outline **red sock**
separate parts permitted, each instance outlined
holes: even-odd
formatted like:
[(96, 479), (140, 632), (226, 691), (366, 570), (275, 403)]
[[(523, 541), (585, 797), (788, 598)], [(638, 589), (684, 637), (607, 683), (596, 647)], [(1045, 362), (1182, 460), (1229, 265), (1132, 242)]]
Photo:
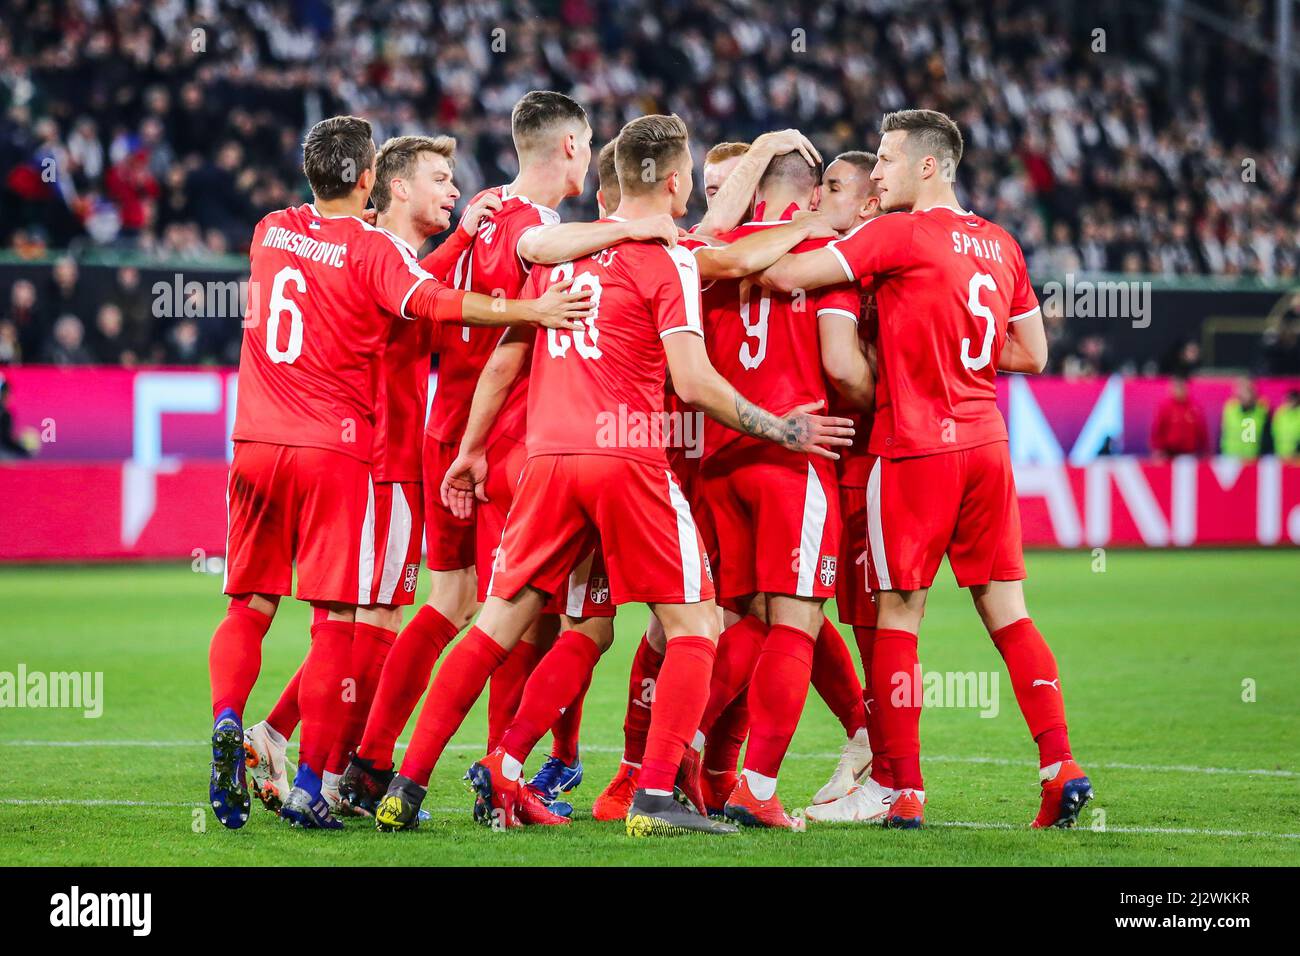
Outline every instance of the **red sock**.
[(502, 738), (500, 744), (511, 757), (523, 764), (540, 738), (560, 719), (562, 711), (571, 705), (589, 682), (601, 650), (591, 639), (577, 631), (566, 631), (559, 636), (552, 647), (542, 658), (526, 681), (515, 716)]
[(346, 768), (351, 755), (358, 745), (364, 730), (385, 661), (397, 636), (395, 631), (364, 623), (357, 623), (354, 630), (352, 649), (352, 674), (356, 681), (354, 699), (348, 702), (341, 730), (336, 738), (326, 765), (326, 772), (342, 774)]
[(232, 604), (227, 610), (226, 615), (215, 631), (210, 644), (209, 663), (213, 712), (214, 719), (223, 709), (232, 709), (242, 718), (247, 701), (259, 674), (261, 663), (261, 645), (272, 621), (271, 617), (249, 607)]
[(385, 662), (366, 723), (358, 755), (373, 762), (376, 769), (392, 769), (395, 743), (428, 685), (437, 659), (456, 634), (457, 627), (433, 607), (425, 605), (398, 635)]
[(726, 772), (736, 772), (741, 751), (750, 729), (751, 719), (748, 704), (748, 689), (743, 689), (740, 694), (721, 714), (708, 732), (703, 753), (703, 765), (705, 769), (715, 773)]
[(654, 650), (644, 634), (633, 659), (629, 680), (628, 700), (624, 725), (625, 743), (622, 760), (639, 766), (643, 758), (651, 717), (651, 706), (657, 680), (663, 661), (663, 655)]
[(351, 676), (353, 622), (327, 619), (311, 627), (311, 645), (303, 667), (299, 693), (299, 703), (302, 724), (299, 751), (299, 763), (305, 765), (319, 776), (324, 771), (334, 739), (340, 731), (347, 706), (344, 681)]
[(1015, 696), (1029, 729), (1039, 748), (1041, 767), (1071, 758), (1063, 699), (1056, 662), (1051, 650), (1030, 618), (1023, 618), (994, 632), (991, 637), (1007, 666)]
[(639, 781), (641, 788), (671, 793), (684, 750), (697, 730), (709, 693), (709, 684), (717, 650), (714, 642), (703, 636), (678, 636), (668, 640), (663, 663), (656, 683), (655, 698)]
[(920, 749), (919, 724), (923, 694), (917, 650), (917, 636), (901, 630), (877, 629), (872, 656), (872, 686), (884, 739), (884, 745), (895, 789), (923, 789), (919, 758)]
[(768, 633), (767, 625), (753, 616), (747, 615), (721, 632), (717, 647), (717, 656), (710, 684), (709, 695), (699, 729), (707, 735), (721, 714), (749, 684)]
[(290, 739), (300, 720), (300, 713), (298, 705), (298, 696), (303, 668), (301, 664), (284, 689), (279, 699), (267, 718), (267, 723), (287, 740)]
[(451, 651), (436, 675), (423, 706), (411, 741), (401, 767), (401, 774), (421, 786), (427, 786), (429, 778), (450, 737), (458, 729), (474, 703), (481, 695), (491, 674), (503, 665), (510, 654), (475, 625)]
[(839, 630), (828, 619), (824, 619), (815, 645), (811, 679), (812, 685), (842, 725), (848, 737), (852, 737), (867, 724), (861, 686), (851, 655)]
[(495, 750), (500, 744), (502, 738), (517, 712), (524, 686), (541, 657), (538, 645), (519, 641), (504, 662), (492, 675), (489, 690), (488, 719), (488, 752)]
[(884, 787), (893, 789), (894, 785), (885, 748), (884, 737), (880, 717), (880, 704), (875, 699), (872, 681), (872, 669), (873, 651), (876, 634), (876, 627), (854, 626), (854, 634), (861, 658), (865, 677), (863, 695), (867, 731), (872, 752), (872, 763), (871, 778)]
[(574, 700), (566, 707), (563, 713), (551, 728), (553, 738), (552, 743), (551, 755), (571, 766), (579, 759), (579, 735), (584, 701), (592, 680), (594, 669), (587, 676)]
[(815, 650), (813, 637), (799, 629), (783, 625), (771, 626), (754, 672), (748, 696), (751, 719), (750, 741), (745, 755), (744, 768), (769, 777), (776, 777), (802, 712), (809, 686)]

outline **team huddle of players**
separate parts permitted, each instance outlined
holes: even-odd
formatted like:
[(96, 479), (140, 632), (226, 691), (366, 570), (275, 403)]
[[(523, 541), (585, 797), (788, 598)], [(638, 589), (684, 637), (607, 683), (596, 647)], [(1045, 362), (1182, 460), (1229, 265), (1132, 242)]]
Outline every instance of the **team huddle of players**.
[[(902, 829), (922, 825), (926, 798), (920, 771), (918, 635), (927, 592), (945, 554), (1003, 658), (1040, 758), (1041, 805), (1033, 826), (1071, 826), (1093, 790), (1071, 755), (1055, 659), (1025, 610), (1020, 526), (1004, 423), (995, 405), (995, 371), (1041, 372), (1046, 338), (1019, 245), (1000, 227), (960, 208), (952, 186), (963, 146), (956, 124), (935, 111), (907, 110), (885, 116), (879, 153), (845, 152), (824, 167), (816, 148), (794, 129), (713, 147), (703, 164), (708, 214), (690, 233), (677, 228), (693, 189), (688, 131), (678, 116), (642, 116), (598, 153), (600, 220), (562, 224), (555, 207), (584, 190), (593, 134), (581, 105), (557, 92), (530, 91), (511, 114), (520, 175), (472, 198), (453, 233), (423, 260), (416, 250), (451, 224), (455, 142), (448, 137), (398, 136), (376, 150), (365, 120), (338, 116), (315, 125), (304, 143), (304, 168), (315, 202), (265, 216), (255, 233), (229, 487), (228, 610), (210, 645), (214, 727), (209, 802), (226, 827), (243, 826), (255, 793), (267, 807), (302, 828), (340, 828), (342, 815), (367, 815), (381, 831), (417, 827), (431, 772), (475, 702), (488, 690), (488, 752), (467, 771), (476, 819), (496, 827), (569, 824), (583, 772), (578, 740), (583, 700), (621, 604), (643, 601), (652, 612), (629, 675), (623, 761), (590, 812), (598, 820), (624, 820), (631, 836), (874, 821)], [(839, 765), (799, 820), (783, 810), (776, 778), (812, 685), (847, 733)], [(245, 728), (244, 712), (279, 598), (292, 593), (313, 606), (310, 652), (266, 719)], [(432, 581), (428, 602), (403, 626), (418, 580), (422, 530)], [(823, 606), (829, 597), (856, 639), (865, 680)], [(411, 741), (397, 767), (395, 742), (427, 690)], [(547, 732), (553, 749), (529, 780), (523, 766)], [(291, 787), (284, 750), (299, 724), (299, 759)], [(427, 369), (436, 352), (440, 376), (430, 407)]]

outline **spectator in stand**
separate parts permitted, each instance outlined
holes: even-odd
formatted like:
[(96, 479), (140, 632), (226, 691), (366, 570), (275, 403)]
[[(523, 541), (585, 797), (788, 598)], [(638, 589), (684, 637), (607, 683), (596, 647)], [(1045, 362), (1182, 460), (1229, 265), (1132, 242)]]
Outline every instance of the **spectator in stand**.
[(1271, 434), (1274, 454), (1286, 460), (1300, 459), (1300, 390), (1292, 389), (1287, 392), (1283, 401), (1274, 412), (1272, 416)]
[(18, 343), (19, 360), (32, 360), (39, 355), (48, 331), (38, 307), (36, 287), (30, 280), (17, 280), (13, 285), (10, 291), (8, 307), (4, 317), (14, 328)]
[(1164, 356), (1159, 364), (1159, 371), (1163, 374), (1187, 378), (1197, 371), (1201, 364), (1201, 351), (1199, 343), (1194, 339), (1189, 338), (1171, 348)]
[(201, 345), (200, 326), (194, 318), (182, 318), (175, 326), (169, 336), (165, 356), (166, 365), (192, 365), (201, 363), (204, 357)]
[(1159, 460), (1185, 455), (1203, 456), (1208, 450), (1208, 431), (1205, 416), (1200, 407), (1190, 398), (1188, 378), (1177, 374), (1171, 378), (1169, 395), (1157, 409), (1150, 437), (1150, 445), (1153, 455)]
[(0, 459), (22, 459), (32, 457), (31, 451), (18, 440), (13, 433), (14, 426), (11, 406), (12, 394), (11, 385), (4, 376), (0, 374)]
[(56, 319), (61, 316), (70, 315), (80, 318), (92, 314), (93, 309), (89, 297), (80, 283), (79, 268), (76, 261), (68, 255), (55, 262), (46, 290), (41, 296), (39, 301), (45, 318), (44, 325), (46, 329), (52, 328)]
[(74, 315), (68, 314), (58, 318), (54, 324), (53, 335), (45, 350), (42, 360), (47, 364), (66, 366), (95, 364), (95, 357), (84, 345), (84, 327), (80, 319)]
[(11, 320), (5, 319), (0, 319), (0, 366), (20, 364), (22, 354), (17, 328)]
[(137, 361), (137, 347), (130, 339), (126, 330), (121, 309), (111, 302), (105, 302), (98, 311), (94, 331), (90, 337), (89, 348), (97, 363), (109, 365), (134, 366)]
[(1270, 438), (1268, 426), (1269, 414), (1267, 402), (1259, 396), (1254, 381), (1246, 376), (1237, 380), (1234, 396), (1225, 403), (1223, 410), (1221, 438), (1221, 451), (1223, 455), (1244, 459), (1255, 459), (1266, 453)]

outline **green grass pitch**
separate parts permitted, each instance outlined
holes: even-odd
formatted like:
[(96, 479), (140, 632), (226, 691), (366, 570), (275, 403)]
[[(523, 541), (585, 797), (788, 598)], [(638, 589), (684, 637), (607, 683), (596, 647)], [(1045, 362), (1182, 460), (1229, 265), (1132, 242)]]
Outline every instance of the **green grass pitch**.
[[(1295, 551), (1168, 553), (1112, 551), (1099, 574), (1091, 552), (1030, 554), (1029, 607), (1059, 658), (1076, 756), (1091, 775), (1098, 795), (1075, 831), (1033, 832), (1026, 825), (1038, 806), (1034, 753), (1000, 662), (968, 602), (945, 570), (933, 591), (921, 643), (925, 671), (999, 672), (1000, 712), (986, 719), (974, 708), (930, 708), (921, 720), (930, 825), (922, 832), (892, 832), (869, 826), (810, 827), (806, 833), (743, 832), (735, 837), (632, 841), (616, 825), (591, 822), (589, 806), (617, 766), (627, 674), (646, 609), (633, 605), (620, 614), (616, 647), (602, 660), (586, 704), (583, 731), (586, 782), (575, 794), (576, 825), (494, 833), (473, 824), (460, 776), (482, 746), (486, 713), (479, 703), (437, 770), (426, 806), (434, 818), (415, 833), (378, 834), (364, 821), (350, 821), (343, 833), (294, 832), (255, 805), (243, 831), (226, 832), (205, 808), (209, 717), (205, 650), (223, 608), (219, 577), (193, 573), (187, 565), (13, 568), (0, 571), (0, 671), (103, 671), (105, 706), (96, 720), (66, 709), (0, 709), (0, 864), (327, 865), (349, 864), (670, 865), (1300, 865), (1300, 587), (1300, 556)], [(780, 791), (788, 808), (804, 805), (832, 768), (843, 733), (813, 692), (782, 773)], [(307, 611), (288, 600), (267, 639), (261, 679), (245, 716), (260, 720), (305, 652)]]

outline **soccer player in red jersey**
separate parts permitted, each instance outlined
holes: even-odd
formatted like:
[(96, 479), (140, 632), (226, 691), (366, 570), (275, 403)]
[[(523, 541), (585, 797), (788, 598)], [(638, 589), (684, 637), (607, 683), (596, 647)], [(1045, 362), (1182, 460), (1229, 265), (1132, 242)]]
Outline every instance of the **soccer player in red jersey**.
[(261, 644), (281, 597), (290, 593), (296, 568), (298, 597), (317, 608), (311, 646), (298, 682), (303, 731), (295, 785), (281, 811), (294, 822), (313, 827), (338, 827), (320, 796), (321, 775), (341, 714), (340, 686), (349, 669), (355, 613), (361, 591), (362, 531), (370, 487), (370, 461), (373, 445), (373, 384), (377, 361), (394, 320), (452, 320), (499, 325), (525, 322), (570, 329), (589, 310), (589, 295), (564, 291), (545, 300), (503, 302), (446, 287), (421, 269), (404, 241), (359, 219), (373, 187), (375, 150), (368, 122), (355, 117), (335, 117), (313, 126), (304, 145), (304, 167), (315, 202), (269, 214), (257, 225), (251, 243), (251, 296), (245, 321), (228, 498), (228, 537), (225, 593), (232, 596), (228, 612), (214, 634), (209, 655), (214, 722), (209, 800), (222, 825), (236, 829), (246, 822), (250, 800), (245, 774), (241, 715), (260, 669)]
[(878, 161), (872, 174), (886, 212), (823, 250), (787, 257), (767, 272), (763, 281), (776, 289), (814, 288), (851, 279), (873, 285), (879, 325), (879, 375), (869, 452), (877, 456), (867, 483), (868, 579), (877, 596), (878, 626), (873, 648), (871, 684), (892, 691), (877, 697), (894, 790), (885, 825), (910, 829), (923, 824), (925, 798), (919, 760), (920, 685), (916, 640), (929, 588), (945, 553), (959, 585), (969, 589), (980, 617), (1007, 666), (1016, 698), (1039, 750), (1041, 802), (1033, 827), (1071, 826), (1093, 791), (1090, 782), (1072, 756), (1055, 657), (1027, 613), (1022, 584), (1025, 574), (1018, 507), (1004, 422), (994, 403), (996, 371), (1040, 373), (1048, 354), (1042, 318), (1019, 245), (1003, 228), (959, 207), (952, 182), (964, 148), (960, 131), (949, 117), (930, 110), (905, 110), (884, 117)]
[[(832, 595), (839, 555), (838, 495), (832, 462), (754, 440), (715, 423), (706, 422), (702, 471), (706, 498), (716, 526), (721, 554), (720, 595), (748, 613), (753, 595), (765, 595), (765, 620), (751, 614), (724, 635), (724, 641), (742, 627), (754, 633), (741, 641), (747, 653), (720, 654), (701, 728), (705, 731), (752, 677), (754, 694), (749, 695), (752, 729), (742, 779), (725, 801), (725, 814), (741, 823), (766, 826), (794, 826), (775, 795), (776, 773), (802, 709), (812, 668), (814, 644), (823, 626), (822, 602)], [(711, 361), (732, 385), (778, 410), (827, 402), (826, 374), (845, 385), (860, 404), (870, 395), (870, 373), (855, 336), (859, 292), (849, 282), (811, 298), (773, 294), (744, 278), (713, 283), (704, 293), (704, 330)], [(748, 223), (719, 237), (726, 242), (774, 231), (801, 209), (816, 205), (821, 170), (793, 152), (770, 160), (756, 193), (764, 220)], [(861, 709), (861, 688), (848, 660), (850, 703)], [(815, 248), (836, 234), (828, 230), (823, 237), (794, 248)]]
[[(570, 279), (597, 299), (596, 312), (583, 333), (537, 337), (529, 386), (528, 456), (493, 572), (489, 598), (471, 633), (451, 653), (436, 677), (404, 761), (375, 817), (381, 829), (413, 826), (433, 766), (482, 688), (596, 535), (619, 546), (606, 552), (612, 600), (649, 602), (668, 637), (639, 789), (628, 817), (629, 834), (731, 831), (686, 809), (671, 798), (685, 743), (697, 724), (707, 691), (717, 630), (713, 590), (697, 530), (663, 453), (663, 382), (669, 369), (680, 396), (740, 430), (807, 451), (845, 444), (849, 430), (842, 420), (813, 415), (803, 407), (780, 419), (741, 396), (710, 367), (701, 336), (696, 263), (690, 252), (648, 241), (629, 241), (546, 272), (538, 286)], [(621, 131), (615, 153), (623, 194), (618, 216), (630, 219), (660, 213), (683, 214), (692, 185), (686, 128), (678, 117), (651, 116), (632, 121)], [(500, 747), (471, 768), (470, 780), (501, 826), (514, 826), (522, 764)]]

